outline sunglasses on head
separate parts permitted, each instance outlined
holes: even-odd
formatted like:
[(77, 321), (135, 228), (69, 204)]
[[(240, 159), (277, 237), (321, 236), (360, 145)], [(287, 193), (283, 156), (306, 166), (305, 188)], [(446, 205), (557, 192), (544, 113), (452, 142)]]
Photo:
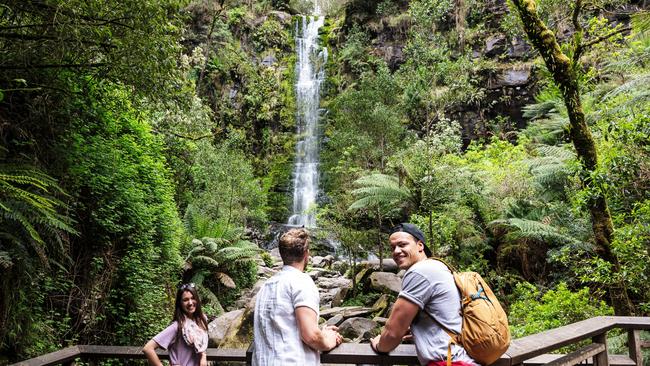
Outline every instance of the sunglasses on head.
[(179, 288), (179, 290), (182, 290), (195, 289), (196, 287), (194, 283), (185, 283), (187, 284), (182, 284)]

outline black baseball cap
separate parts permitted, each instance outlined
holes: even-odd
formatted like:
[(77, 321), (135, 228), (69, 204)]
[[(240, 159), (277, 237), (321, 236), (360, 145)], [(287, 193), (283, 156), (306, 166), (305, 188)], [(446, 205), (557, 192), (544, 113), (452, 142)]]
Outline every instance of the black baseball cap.
[(391, 230), (390, 235), (396, 232), (405, 232), (413, 236), (417, 241), (421, 241), (423, 243), (424, 251), (427, 257), (431, 257), (433, 252), (427, 247), (425, 237), (423, 233), (416, 225), (408, 223), (400, 223)]

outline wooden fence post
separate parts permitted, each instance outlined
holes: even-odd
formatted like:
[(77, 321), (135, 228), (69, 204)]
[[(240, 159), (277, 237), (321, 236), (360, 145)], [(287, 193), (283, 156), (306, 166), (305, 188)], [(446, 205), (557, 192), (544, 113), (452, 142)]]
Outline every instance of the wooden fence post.
[(592, 342), (596, 343), (600, 343), (605, 346), (605, 350), (592, 357), (594, 366), (609, 366), (607, 344), (606, 332), (600, 334), (593, 337)]
[(252, 365), (252, 356), (254, 348), (254, 342), (251, 342), (251, 343), (246, 352), (246, 365), (248, 366)]
[(642, 366), (643, 359), (643, 355), (641, 351), (640, 332), (639, 330), (631, 329), (628, 332), (628, 349), (630, 358), (634, 361), (637, 366)]

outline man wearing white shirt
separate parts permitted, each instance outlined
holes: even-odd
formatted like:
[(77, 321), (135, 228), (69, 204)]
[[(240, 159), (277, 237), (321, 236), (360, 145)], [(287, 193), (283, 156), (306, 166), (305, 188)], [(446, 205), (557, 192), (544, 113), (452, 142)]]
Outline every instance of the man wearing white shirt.
[(303, 272), (309, 260), (309, 233), (304, 229), (291, 229), (280, 237), (279, 249), (284, 265), (281, 271), (265, 282), (257, 295), (254, 318), (254, 347), (252, 364), (258, 366), (287, 365), (320, 365), (320, 351), (331, 350), (343, 341), (335, 326), (327, 326), (321, 329), (318, 324), (320, 298), (318, 291), (311, 277)]

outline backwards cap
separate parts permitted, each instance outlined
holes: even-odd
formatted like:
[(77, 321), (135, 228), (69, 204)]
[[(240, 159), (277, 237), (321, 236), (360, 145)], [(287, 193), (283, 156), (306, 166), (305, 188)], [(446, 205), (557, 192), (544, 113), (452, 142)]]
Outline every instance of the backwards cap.
[(423, 233), (416, 225), (408, 223), (401, 223), (393, 228), (390, 233), (391, 235), (396, 232), (404, 232), (409, 234), (413, 236), (417, 241), (421, 241), (424, 247), (424, 251), (427, 257), (431, 257), (433, 252), (427, 247), (424, 235)]

